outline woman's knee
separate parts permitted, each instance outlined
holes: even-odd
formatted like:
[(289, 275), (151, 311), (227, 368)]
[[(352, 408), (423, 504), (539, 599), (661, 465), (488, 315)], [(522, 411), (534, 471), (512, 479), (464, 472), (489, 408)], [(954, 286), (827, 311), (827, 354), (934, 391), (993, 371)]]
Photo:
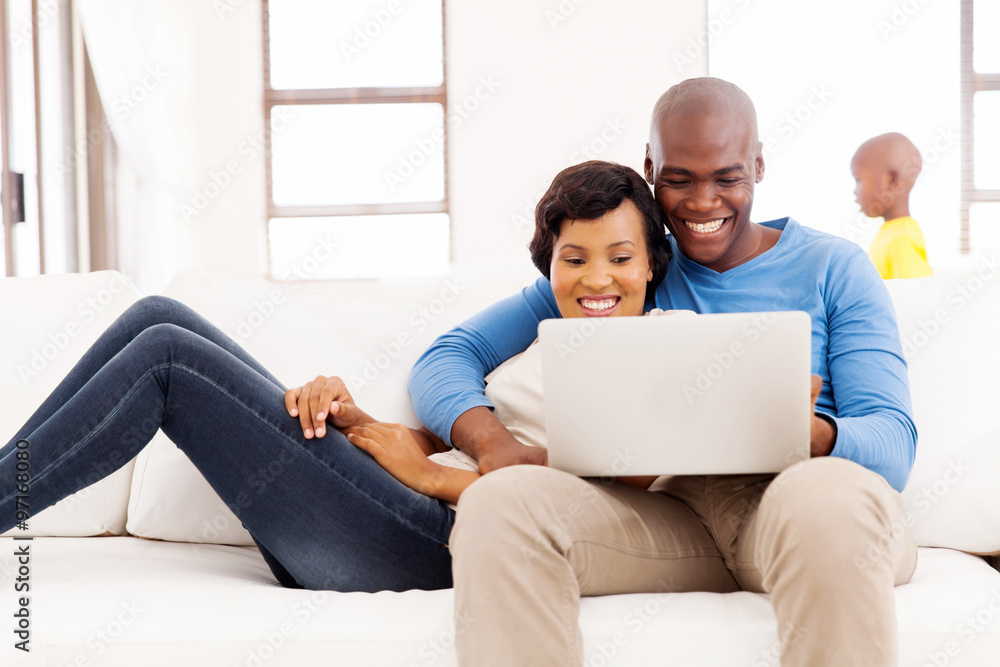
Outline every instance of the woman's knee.
[(157, 295), (143, 297), (136, 302), (125, 312), (132, 327), (139, 332), (158, 324), (175, 322), (189, 309), (185, 306), (172, 298)]

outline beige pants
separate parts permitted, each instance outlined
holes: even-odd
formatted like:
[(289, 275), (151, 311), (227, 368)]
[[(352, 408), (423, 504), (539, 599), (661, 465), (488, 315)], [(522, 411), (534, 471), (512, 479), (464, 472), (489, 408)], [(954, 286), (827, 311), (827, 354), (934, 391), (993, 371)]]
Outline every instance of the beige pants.
[(890, 667), (896, 665), (896, 631), (893, 586), (907, 582), (916, 566), (916, 548), (898, 494), (878, 475), (848, 460), (826, 457), (798, 463), (778, 475), (689, 476), (660, 479), (651, 491), (587, 480), (543, 466), (518, 466), (489, 473), (469, 487), (462, 495), (451, 539), (456, 596), (457, 649), (460, 666), (580, 666), (583, 662), (582, 636), (578, 624), (579, 596), (662, 591), (762, 591), (772, 594), (785, 667), (868, 666)]

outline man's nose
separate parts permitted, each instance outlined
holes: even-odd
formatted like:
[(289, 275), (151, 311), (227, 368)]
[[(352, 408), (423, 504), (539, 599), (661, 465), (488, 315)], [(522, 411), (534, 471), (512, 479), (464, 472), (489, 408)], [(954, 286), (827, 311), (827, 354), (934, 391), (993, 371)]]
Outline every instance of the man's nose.
[(709, 212), (719, 207), (720, 200), (715, 189), (712, 185), (707, 184), (696, 187), (694, 192), (687, 202), (687, 207), (691, 210), (697, 212)]

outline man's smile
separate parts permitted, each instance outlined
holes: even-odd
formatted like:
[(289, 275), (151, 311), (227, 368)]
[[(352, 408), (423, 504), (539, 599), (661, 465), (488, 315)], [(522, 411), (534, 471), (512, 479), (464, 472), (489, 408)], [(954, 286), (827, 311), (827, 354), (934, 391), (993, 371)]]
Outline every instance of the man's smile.
[(730, 218), (721, 218), (705, 221), (683, 220), (684, 226), (696, 234), (710, 234), (719, 230)]

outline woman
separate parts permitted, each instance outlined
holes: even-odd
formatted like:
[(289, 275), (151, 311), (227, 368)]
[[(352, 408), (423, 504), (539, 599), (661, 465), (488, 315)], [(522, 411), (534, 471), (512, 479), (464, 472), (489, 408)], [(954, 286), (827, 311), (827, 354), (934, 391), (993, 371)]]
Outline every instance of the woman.
[[(86, 486), (93, 470), (132, 459), (153, 436), (156, 429), (136, 429), (135, 424), (156, 423), (193, 462), (219, 495), (234, 509), (283, 586), (352, 591), (431, 589), (451, 587), (451, 564), (447, 544), (455, 513), (443, 500), (454, 502), (477, 474), (433, 465), (426, 457), (444, 446), (426, 431), (376, 423), (354, 404), (339, 379), (322, 377), (289, 391), (232, 340), (184, 305), (158, 296), (139, 300), (104, 333), (0, 453), (0, 532), (14, 526), (18, 496), (26, 496), (33, 514)], [(587, 162), (559, 173), (536, 209), (536, 233), (531, 245), (533, 262), (552, 280), (562, 314), (567, 317), (641, 315), (646, 299), (666, 272), (667, 249), (658, 207), (642, 178), (631, 169), (604, 162)], [(382, 462), (404, 482), (400, 483), (378, 463)], [(256, 474), (263, 467), (273, 474), (264, 479)]]

